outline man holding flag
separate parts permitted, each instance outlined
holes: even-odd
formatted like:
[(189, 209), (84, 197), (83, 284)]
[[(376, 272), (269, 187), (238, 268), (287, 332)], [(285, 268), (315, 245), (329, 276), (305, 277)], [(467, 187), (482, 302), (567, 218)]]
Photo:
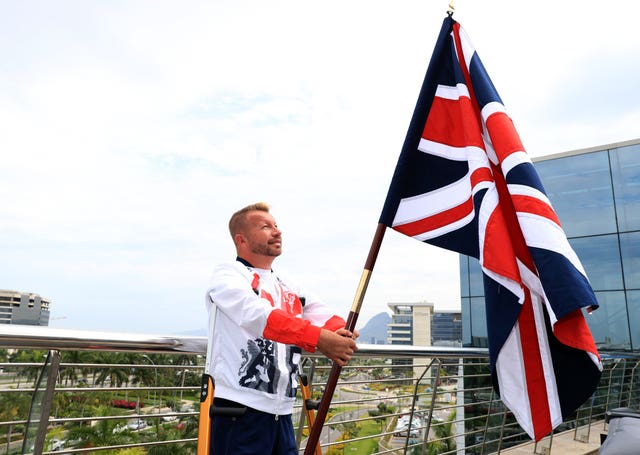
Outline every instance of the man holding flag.
[(282, 251), (282, 234), (266, 203), (255, 203), (235, 212), (229, 221), (229, 230), (237, 251), (237, 260), (217, 265), (205, 298), (209, 316), (209, 343), (205, 371), (213, 380), (215, 391), (212, 410), (204, 409), (200, 417), (204, 421), (211, 415), (211, 428), (200, 426), (200, 432), (211, 431), (210, 441), (204, 434), (198, 435), (210, 444), (210, 448), (197, 451), (214, 455), (235, 454), (297, 455), (297, 450), (291, 417), (297, 389), (296, 375), (302, 349), (312, 353), (318, 350), (338, 365), (346, 365), (357, 348), (354, 340), (359, 332), (345, 330), (345, 321), (332, 313), (322, 301), (290, 278), (274, 272), (272, 264)]

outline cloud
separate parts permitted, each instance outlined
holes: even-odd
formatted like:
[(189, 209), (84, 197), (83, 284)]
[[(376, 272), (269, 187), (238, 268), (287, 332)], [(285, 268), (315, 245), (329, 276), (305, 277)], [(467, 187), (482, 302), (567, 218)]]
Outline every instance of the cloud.
[[(446, 7), (427, 2), (333, 1), (316, 4), (288, 1), (222, 1), (181, 3), (161, 1), (93, 3), (74, 1), (5, 4), (0, 17), (0, 149), (3, 164), (0, 185), (3, 208), (0, 243), (5, 261), (0, 270), (0, 287), (39, 293), (52, 299), (52, 316), (67, 316), (51, 323), (61, 327), (167, 333), (204, 327), (203, 297), (212, 265), (235, 255), (225, 226), (232, 211), (258, 200), (269, 201), (285, 236), (285, 252), (277, 264), (324, 297), (342, 315), (350, 308), (387, 190)], [(635, 2), (616, 3), (626, 14), (616, 14), (602, 2), (538, 2), (513, 8), (510, 2), (459, 2), (455, 15), (472, 39), (532, 156), (640, 137), (634, 82), (638, 76)], [(363, 306), (361, 321), (387, 308), (388, 301), (432, 301), (439, 309), (459, 306), (458, 256), (388, 232), (381, 250)]]

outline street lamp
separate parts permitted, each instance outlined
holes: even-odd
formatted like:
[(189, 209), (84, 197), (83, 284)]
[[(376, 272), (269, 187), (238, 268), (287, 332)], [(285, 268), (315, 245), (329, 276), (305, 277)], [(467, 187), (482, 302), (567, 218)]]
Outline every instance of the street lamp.
[(149, 361), (154, 367), (155, 375), (154, 394), (154, 406), (158, 405), (157, 404), (156, 398), (157, 386), (157, 378), (158, 380), (157, 371), (157, 367), (156, 365), (148, 355), (142, 355), (142, 357)]
[(187, 369), (183, 369), (182, 376), (181, 387), (180, 394), (180, 398), (181, 404), (182, 406), (183, 392), (184, 385), (185, 379), (185, 375), (190, 371)]

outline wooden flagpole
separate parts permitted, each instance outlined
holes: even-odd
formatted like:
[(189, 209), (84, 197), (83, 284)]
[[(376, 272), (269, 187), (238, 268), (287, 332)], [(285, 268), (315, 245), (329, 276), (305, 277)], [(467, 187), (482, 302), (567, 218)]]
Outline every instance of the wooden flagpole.
[[(345, 328), (350, 331), (354, 331), (364, 297), (377, 257), (384, 235), (387, 226), (382, 223), (379, 223), (376, 230), (354, 299), (352, 306), (347, 319)], [(321, 400), (315, 420), (310, 432), (305, 449), (304, 455), (313, 455), (321, 434), (322, 428), (341, 372), (341, 368), (338, 364), (334, 362)]]

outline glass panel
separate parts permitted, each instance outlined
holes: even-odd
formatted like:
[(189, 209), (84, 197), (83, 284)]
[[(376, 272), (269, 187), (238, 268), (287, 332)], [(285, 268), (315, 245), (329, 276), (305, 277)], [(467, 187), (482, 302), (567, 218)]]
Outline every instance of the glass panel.
[(470, 299), (462, 297), (461, 301), (462, 323), (462, 340), (463, 346), (471, 346), (471, 330)]
[(625, 300), (625, 295), (623, 291), (618, 291), (614, 292), (596, 292), (596, 297), (601, 307), (591, 314), (586, 314), (586, 319), (591, 330), (595, 341), (599, 349), (629, 349), (631, 347)]
[(640, 289), (640, 232), (633, 232), (635, 233), (620, 234), (620, 241), (624, 271), (625, 285), (626, 289)]
[(600, 291), (609, 290), (623, 290), (622, 273), (617, 235), (610, 235), (582, 238), (574, 239), (570, 239), (570, 243), (576, 253), (580, 259), (594, 290)]
[(470, 295), (469, 292), (469, 260), (467, 256), (463, 255), (459, 255), (460, 287), (462, 297), (466, 297)]
[(488, 340), (486, 319), (485, 304), (484, 297), (470, 298), (471, 328), (472, 345), (475, 347), (488, 347)]
[(616, 228), (612, 189), (607, 151), (591, 153), (542, 161), (534, 163), (542, 181), (548, 196), (568, 236), (572, 237), (616, 232)]
[(611, 168), (613, 179), (618, 222), (620, 231), (635, 230), (640, 229), (640, 145), (634, 145), (611, 150)]
[(484, 296), (484, 292), (483, 275), (481, 267), (479, 263), (478, 259), (469, 257), (469, 276), (470, 296)]
[(627, 293), (629, 312), (629, 316), (631, 332), (631, 336), (633, 345), (633, 349), (637, 351), (640, 349), (640, 291), (628, 291)]

